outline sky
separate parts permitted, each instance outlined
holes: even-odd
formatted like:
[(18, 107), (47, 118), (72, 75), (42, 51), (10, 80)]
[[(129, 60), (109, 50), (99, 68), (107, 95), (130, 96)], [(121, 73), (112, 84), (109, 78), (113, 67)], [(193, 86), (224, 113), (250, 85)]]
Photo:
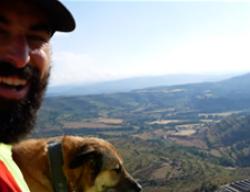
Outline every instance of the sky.
[(75, 18), (77, 26), (75, 31), (71, 33), (56, 33), (51, 41), (52, 47), (52, 63), (51, 86), (70, 84), (86, 84), (104, 81), (114, 80), (132, 77), (165, 75), (172, 74), (224, 74), (233, 73), (250, 72), (250, 1), (141, 1), (107, 1), (63, 0), (63, 2), (71, 11)]

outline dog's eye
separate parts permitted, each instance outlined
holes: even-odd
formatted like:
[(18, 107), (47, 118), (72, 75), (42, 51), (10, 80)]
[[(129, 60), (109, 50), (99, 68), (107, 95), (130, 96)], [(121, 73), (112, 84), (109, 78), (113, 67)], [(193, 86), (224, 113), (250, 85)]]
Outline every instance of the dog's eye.
[(120, 173), (122, 168), (121, 167), (118, 163), (115, 167), (114, 169), (113, 167), (113, 171), (117, 172), (115, 173)]

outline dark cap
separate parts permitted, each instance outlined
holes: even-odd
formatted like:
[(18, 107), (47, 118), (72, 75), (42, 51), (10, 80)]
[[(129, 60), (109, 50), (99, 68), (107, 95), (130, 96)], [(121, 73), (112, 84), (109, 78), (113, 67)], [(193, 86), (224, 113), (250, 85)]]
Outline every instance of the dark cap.
[(37, 7), (42, 9), (48, 16), (48, 20), (50, 25), (54, 31), (69, 32), (74, 30), (76, 25), (73, 17), (69, 10), (58, 0), (29, 0), (29, 2), (33, 2)]

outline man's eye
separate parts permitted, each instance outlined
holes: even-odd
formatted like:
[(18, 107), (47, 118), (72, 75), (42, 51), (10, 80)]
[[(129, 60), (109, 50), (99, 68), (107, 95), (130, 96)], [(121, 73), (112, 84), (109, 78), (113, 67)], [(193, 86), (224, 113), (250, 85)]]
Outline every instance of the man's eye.
[(1, 28), (0, 29), (0, 36), (1, 44), (3, 41), (7, 41), (9, 37), (9, 35), (8, 31)]
[(44, 37), (35, 35), (31, 35), (29, 36), (28, 37), (28, 42), (31, 48), (34, 49), (42, 47), (44, 44), (48, 42), (48, 39)]
[(7, 31), (1, 28), (0, 29), (0, 34), (7, 34)]

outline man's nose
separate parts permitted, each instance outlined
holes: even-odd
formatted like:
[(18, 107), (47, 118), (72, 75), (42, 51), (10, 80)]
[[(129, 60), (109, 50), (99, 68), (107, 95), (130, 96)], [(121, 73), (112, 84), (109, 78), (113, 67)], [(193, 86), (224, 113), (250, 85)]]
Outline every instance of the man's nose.
[(29, 52), (30, 54), (30, 49), (26, 38), (24, 36), (20, 35), (20, 36), (13, 37), (12, 39), (7, 46), (7, 60), (11, 63), (16, 67), (18, 68), (22, 68), (26, 66), (29, 62), (30, 61), (30, 57)]

